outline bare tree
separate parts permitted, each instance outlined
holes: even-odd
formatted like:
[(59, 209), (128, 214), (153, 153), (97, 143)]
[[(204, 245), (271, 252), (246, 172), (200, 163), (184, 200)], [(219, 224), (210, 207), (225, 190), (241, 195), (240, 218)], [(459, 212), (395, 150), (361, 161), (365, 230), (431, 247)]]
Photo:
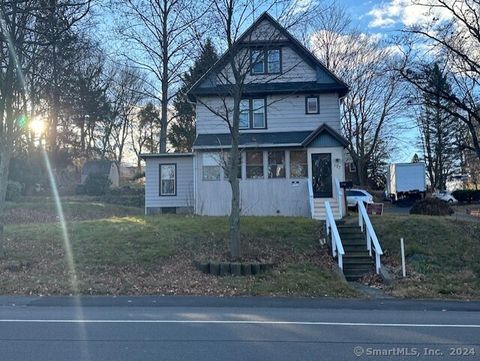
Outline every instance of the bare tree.
[(339, 76), (350, 86), (350, 91), (343, 100), (341, 109), (343, 133), (348, 142), (348, 150), (356, 166), (358, 178), (360, 185), (367, 185), (369, 171), (381, 142), (390, 141), (392, 123), (402, 110), (403, 99), (400, 78), (394, 71), (395, 53), (386, 43), (376, 36), (364, 34), (351, 26), (350, 21), (344, 10), (333, 7), (329, 13), (319, 16), (316, 23), (317, 31), (311, 36), (311, 48), (320, 59), (334, 69)]
[(427, 64), (436, 61), (444, 62), (449, 69), (447, 77), (453, 91), (439, 93), (440, 98), (445, 101), (440, 107), (446, 112), (463, 123), (468, 130), (470, 141), (464, 143), (463, 147), (473, 152), (480, 159), (480, 60), (480, 2), (476, 0), (451, 1), (447, 0), (416, 0), (415, 4), (423, 6), (433, 14), (442, 14), (442, 16), (433, 15), (429, 23), (407, 27), (402, 31), (404, 36), (399, 39), (399, 47), (403, 52), (403, 62), (398, 69), (404, 80), (425, 94), (435, 95), (429, 87), (426, 77), (422, 75), (421, 69)]
[[(128, 49), (128, 52), (122, 52), (123, 56), (136, 66), (147, 71), (150, 76), (146, 82), (147, 86), (144, 93), (152, 99), (156, 100), (160, 106), (161, 115), (160, 120), (160, 152), (167, 152), (167, 132), (169, 121), (169, 108), (171, 101), (176, 96), (177, 86), (185, 69), (194, 40), (190, 30), (192, 23), (200, 18), (205, 10), (201, 10), (201, 3), (184, 0), (128, 0), (117, 2), (119, 13), (117, 20), (117, 30), (122, 39), (124, 49)], [(198, 10), (193, 18), (189, 15), (196, 13), (192, 9), (195, 6)]]
[(123, 158), (125, 145), (130, 134), (131, 129), (131, 125), (138, 112), (142, 98), (143, 79), (139, 71), (125, 66), (117, 72), (114, 76), (110, 90), (112, 116), (110, 124), (111, 128), (110, 135), (110, 148), (111, 154), (118, 165), (119, 171)]

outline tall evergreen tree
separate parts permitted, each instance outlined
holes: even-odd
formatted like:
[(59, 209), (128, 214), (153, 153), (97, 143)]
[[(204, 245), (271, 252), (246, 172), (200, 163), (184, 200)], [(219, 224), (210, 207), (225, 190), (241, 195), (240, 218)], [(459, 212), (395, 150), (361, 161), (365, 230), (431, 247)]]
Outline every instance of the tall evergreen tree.
[(188, 101), (186, 93), (195, 83), (218, 59), (218, 55), (213, 44), (208, 38), (203, 47), (201, 54), (190, 69), (184, 74), (182, 84), (178, 94), (174, 102), (175, 119), (171, 126), (170, 132), (168, 138), (169, 142), (176, 152), (186, 152), (191, 151), (195, 137), (195, 110), (193, 105)]
[(426, 164), (427, 172), (432, 190), (438, 189), (441, 190), (446, 188), (446, 183), (448, 178), (455, 170), (459, 162), (459, 153), (456, 141), (457, 126), (459, 122), (454, 119), (450, 112), (444, 111), (447, 108), (455, 106), (443, 98), (447, 94), (451, 93), (451, 88), (446, 76), (442, 71), (437, 63), (432, 66), (426, 67), (424, 71), (424, 77), (429, 90), (422, 97), (422, 112), (417, 121), (419, 126), (421, 143), (423, 154), (423, 158)]

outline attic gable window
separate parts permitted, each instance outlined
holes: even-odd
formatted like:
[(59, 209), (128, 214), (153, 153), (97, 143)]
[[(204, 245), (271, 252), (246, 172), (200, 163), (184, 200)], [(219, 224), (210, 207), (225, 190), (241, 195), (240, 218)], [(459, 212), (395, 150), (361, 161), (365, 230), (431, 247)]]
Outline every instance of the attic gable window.
[(252, 75), (271, 74), (277, 74), (281, 73), (281, 53), (280, 49), (251, 49), (251, 71)]

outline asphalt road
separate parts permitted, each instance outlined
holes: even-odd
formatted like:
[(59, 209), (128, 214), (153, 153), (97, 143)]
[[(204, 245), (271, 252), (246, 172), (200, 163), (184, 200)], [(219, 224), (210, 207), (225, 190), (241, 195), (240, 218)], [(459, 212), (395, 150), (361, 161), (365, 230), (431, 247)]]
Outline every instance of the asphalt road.
[(18, 298), (0, 297), (0, 360), (222, 360), (475, 360), (480, 359), (480, 302), (433, 302), (386, 300), (378, 301), (247, 298), (159, 297), (118, 298), (100, 297), (76, 299), (70, 298)]

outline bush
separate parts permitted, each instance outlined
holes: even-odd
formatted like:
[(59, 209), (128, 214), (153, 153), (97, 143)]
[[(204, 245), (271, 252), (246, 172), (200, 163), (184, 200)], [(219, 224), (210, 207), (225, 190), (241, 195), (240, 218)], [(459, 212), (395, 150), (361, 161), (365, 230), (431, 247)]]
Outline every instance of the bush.
[(84, 186), (84, 190), (86, 195), (94, 196), (98, 196), (105, 195), (108, 191), (111, 185), (111, 182), (108, 176), (101, 174), (92, 174), (87, 177)]
[(466, 202), (470, 203), (473, 201), (480, 201), (480, 190), (457, 190), (451, 193), (459, 202)]
[(444, 216), (453, 215), (454, 211), (451, 206), (444, 202), (438, 199), (434, 198), (427, 198), (429, 199), (424, 199), (416, 202), (410, 210), (410, 214), (416, 214), (436, 216)]
[(22, 194), (22, 187), (21, 183), (14, 181), (8, 181), (7, 185), (6, 194), (6, 201), (17, 202), (20, 198)]

